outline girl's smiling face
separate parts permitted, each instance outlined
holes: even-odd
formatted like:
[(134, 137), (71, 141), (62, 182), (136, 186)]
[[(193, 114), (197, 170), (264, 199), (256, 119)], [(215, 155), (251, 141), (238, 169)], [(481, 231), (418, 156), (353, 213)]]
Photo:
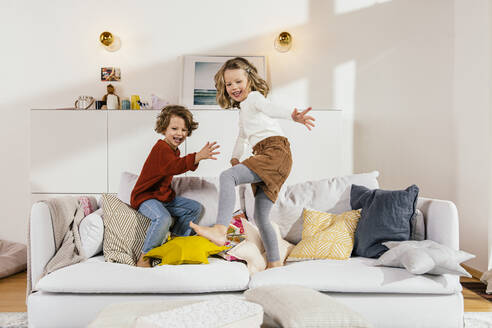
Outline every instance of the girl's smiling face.
[(230, 70), (226, 70), (224, 73), (224, 80), (227, 94), (236, 102), (241, 102), (246, 99), (248, 95), (251, 90), (249, 83), (247, 74), (245, 70), (241, 69), (234, 69)]
[(173, 149), (177, 149), (179, 145), (183, 143), (186, 138), (188, 134), (188, 130), (185, 123), (184, 119), (178, 116), (172, 116), (168, 126), (164, 132), (165, 140)]

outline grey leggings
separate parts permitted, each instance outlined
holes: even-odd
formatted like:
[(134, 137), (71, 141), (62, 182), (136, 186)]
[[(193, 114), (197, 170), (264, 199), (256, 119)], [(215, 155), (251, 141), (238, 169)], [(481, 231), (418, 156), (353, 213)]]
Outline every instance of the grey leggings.
[[(235, 186), (242, 184), (262, 182), (261, 178), (246, 166), (242, 164), (238, 164), (222, 172), (220, 176), (220, 185), (217, 224), (228, 226), (232, 216), (236, 199), (235, 194)], [(272, 207), (273, 203), (266, 195), (261, 188), (257, 188), (257, 192), (255, 196), (255, 222), (259, 230), (266, 253), (268, 262), (274, 262), (280, 260), (277, 237), (269, 218), (269, 214)]]

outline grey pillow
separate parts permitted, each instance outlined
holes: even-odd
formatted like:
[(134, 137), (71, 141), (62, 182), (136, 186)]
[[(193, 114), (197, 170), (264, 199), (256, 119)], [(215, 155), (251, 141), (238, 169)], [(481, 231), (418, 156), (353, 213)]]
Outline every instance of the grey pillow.
[(410, 239), (411, 227), (411, 221), (416, 211), (416, 205), (419, 189), (415, 184), (404, 190), (399, 190), (393, 191), (377, 189), (371, 190), (363, 186), (356, 185), (352, 185), (350, 202), (352, 209), (362, 209), (361, 213), (361, 217), (355, 232), (353, 255), (373, 258), (377, 258), (389, 249), (381, 243), (388, 241), (404, 241)]
[(418, 209), (416, 209), (415, 214), (412, 218), (411, 221), (411, 235), (410, 239), (412, 240), (421, 241), (426, 239), (425, 222), (424, 216), (422, 212)]

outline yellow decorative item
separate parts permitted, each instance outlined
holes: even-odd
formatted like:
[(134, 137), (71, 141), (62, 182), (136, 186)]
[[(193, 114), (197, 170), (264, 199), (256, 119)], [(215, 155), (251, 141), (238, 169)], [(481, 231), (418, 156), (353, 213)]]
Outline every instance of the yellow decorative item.
[(119, 37), (107, 31), (105, 31), (100, 34), (99, 39), (100, 42), (102, 46), (103, 46), (105, 50), (112, 52), (119, 50), (121, 47), (121, 41)]
[(354, 235), (357, 224), (360, 218), (360, 210), (354, 210), (342, 213), (337, 215), (313, 210), (304, 209), (303, 214), (303, 223), (302, 240), (295, 246), (287, 260), (288, 261), (294, 261), (314, 259), (330, 259), (343, 260), (350, 257), (354, 243)]
[(218, 246), (201, 236), (188, 236), (186, 237), (175, 237), (168, 241), (164, 244), (151, 250), (145, 254), (144, 258), (156, 258), (161, 259), (161, 265), (168, 264), (172, 265), (185, 264), (199, 264), (203, 263), (208, 264), (208, 257), (230, 248), (226, 246)]
[(288, 51), (291, 49), (292, 45), (292, 37), (290, 33), (286, 32), (281, 32), (277, 37), (274, 42), (274, 46), (277, 50), (278, 51), (283, 53)]
[(113, 36), (110, 32), (106, 31), (100, 34), (100, 42), (105, 46), (110, 46), (113, 42)]

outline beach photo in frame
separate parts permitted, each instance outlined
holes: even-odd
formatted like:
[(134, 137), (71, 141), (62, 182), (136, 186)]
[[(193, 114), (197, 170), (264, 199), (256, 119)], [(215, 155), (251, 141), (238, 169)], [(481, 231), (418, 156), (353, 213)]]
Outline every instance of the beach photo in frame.
[[(220, 107), (216, 102), (216, 92), (214, 78), (215, 74), (226, 60), (234, 58), (238, 56), (184, 56), (183, 71), (183, 80), (180, 103), (190, 109), (220, 109)], [(247, 59), (257, 68), (259, 75), (266, 80), (266, 71), (265, 56), (240, 56)]]

